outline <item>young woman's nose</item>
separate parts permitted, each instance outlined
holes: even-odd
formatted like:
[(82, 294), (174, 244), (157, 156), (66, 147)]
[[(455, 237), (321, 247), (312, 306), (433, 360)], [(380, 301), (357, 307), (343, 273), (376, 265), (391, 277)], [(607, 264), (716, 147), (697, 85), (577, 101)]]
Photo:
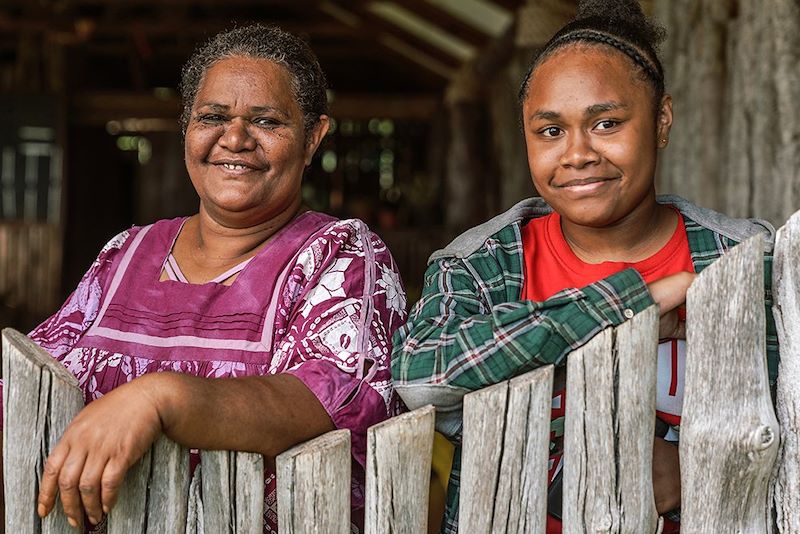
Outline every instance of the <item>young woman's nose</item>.
[(245, 119), (236, 117), (228, 122), (225, 129), (218, 142), (220, 146), (232, 151), (237, 152), (245, 150), (254, 150), (256, 146), (256, 140), (250, 133), (249, 128), (249, 124)]
[(576, 132), (567, 134), (565, 147), (561, 157), (561, 164), (568, 167), (581, 168), (599, 161), (599, 155), (593, 147), (591, 136), (585, 132)]

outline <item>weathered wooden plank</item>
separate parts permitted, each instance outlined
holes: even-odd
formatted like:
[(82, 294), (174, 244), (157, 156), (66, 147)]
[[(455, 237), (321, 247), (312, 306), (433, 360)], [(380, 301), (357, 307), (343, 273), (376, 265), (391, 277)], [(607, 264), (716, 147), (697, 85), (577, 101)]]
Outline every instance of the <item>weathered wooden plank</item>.
[(108, 534), (142, 534), (146, 533), (147, 505), (147, 489), (151, 471), (152, 457), (152, 448), (135, 464), (128, 471), (120, 488), (117, 502), (108, 515)]
[(187, 515), (187, 521), (185, 534), (204, 534), (203, 503), (202, 504), (201, 491), (202, 465), (197, 465), (189, 487), (189, 495)]
[(655, 419), (656, 365), (658, 346), (659, 311), (654, 305), (615, 329), (618, 374), (617, 379), (617, 454), (619, 466), (617, 496), (621, 522), (618, 531), (632, 533), (655, 532), (658, 521), (653, 492), (652, 473), (652, 460)]
[(147, 534), (172, 534), (185, 531), (187, 518), (189, 490), (189, 450), (170, 440), (165, 436), (161, 436), (154, 445), (152, 451), (152, 464), (147, 501)]
[(296, 446), (276, 457), (278, 497), (278, 521), (282, 534), (321, 533), (350, 534), (350, 491), (351, 469), (350, 435), (348, 430), (337, 430)]
[(499, 479), (498, 478), (491, 532), (496, 533), (534, 534), (545, 532), (546, 524), (548, 459), (553, 377), (554, 371), (551, 365), (513, 379), (509, 382), (507, 411)]
[(229, 451), (201, 451), (202, 477), (202, 490), (204, 531), (222, 534), (228, 533), (233, 534), (233, 502), (235, 497), (231, 483), (233, 462)]
[[(3, 449), (5, 489), (6, 527), (7, 532), (39, 532), (41, 522), (35, 513), (35, 503), (44, 460), (52, 446), (57, 442), (66, 426), (83, 405), (81, 392), (74, 377), (48, 354), (24, 335), (12, 329), (3, 329), (2, 334), (2, 352), (4, 385), (3, 392)], [(67, 524), (59, 505), (45, 524), (48, 531)]]
[(703, 271), (690, 287), (687, 297), (687, 351), (680, 448), (682, 495), (682, 528), (689, 532), (737, 532), (760, 533), (767, 532), (769, 517), (767, 486), (778, 447), (778, 428), (769, 393), (765, 348), (765, 325), (763, 287), (763, 237), (758, 235), (743, 242)]
[(466, 532), (490, 532), (492, 521), (490, 510), (494, 509), (503, 445), (503, 434), (505, 430), (505, 415), (508, 402), (508, 391), (509, 383), (506, 381), (465, 395), (463, 414), (462, 461), (461, 486), (459, 500), (459, 526)]
[(264, 460), (262, 455), (253, 453), (237, 452), (235, 456), (235, 534), (259, 534), (263, 533), (264, 509)]
[(798, 385), (800, 381), (800, 210), (777, 232), (773, 269), (773, 310), (777, 328), (781, 356), (777, 386), (777, 415), (781, 431), (781, 441), (774, 484), (772, 489), (779, 531), (784, 534), (800, 532), (800, 389)]
[(563, 514), (564, 532), (621, 532), (630, 533), (655, 532), (657, 524), (652, 487), (652, 452), (655, 416), (655, 367), (658, 338), (658, 309), (652, 307), (616, 329), (607, 329), (567, 358), (567, 395), (564, 450)]
[(425, 532), (427, 528), (427, 513), (434, 428), (434, 408), (429, 405), (371, 427), (368, 431), (368, 442), (365, 513), (365, 532), (372, 534), (390, 532), (400, 534)]

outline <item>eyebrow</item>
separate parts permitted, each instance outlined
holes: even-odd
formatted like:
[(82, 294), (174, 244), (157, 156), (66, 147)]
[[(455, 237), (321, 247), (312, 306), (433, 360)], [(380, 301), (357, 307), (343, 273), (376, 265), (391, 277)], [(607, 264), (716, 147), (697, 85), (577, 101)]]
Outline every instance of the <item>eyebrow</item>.
[[(591, 105), (584, 110), (584, 118), (590, 118), (599, 114), (611, 111), (622, 110), (626, 109), (630, 106), (626, 104), (614, 101), (610, 101)], [(562, 117), (558, 112), (540, 109), (536, 111), (529, 116), (529, 120), (537, 120), (556, 121)]]

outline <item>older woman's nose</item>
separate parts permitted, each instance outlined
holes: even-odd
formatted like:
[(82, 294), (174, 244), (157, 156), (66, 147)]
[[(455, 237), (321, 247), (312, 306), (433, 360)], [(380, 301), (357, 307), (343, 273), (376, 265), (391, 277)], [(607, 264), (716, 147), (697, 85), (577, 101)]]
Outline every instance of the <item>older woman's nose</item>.
[(218, 144), (229, 150), (236, 152), (247, 150), (254, 150), (256, 146), (256, 140), (251, 134), (249, 130), (250, 125), (245, 119), (239, 118), (234, 118), (227, 124), (223, 133), (219, 139)]
[(576, 168), (582, 168), (590, 164), (597, 163), (600, 158), (598, 153), (593, 146), (590, 135), (584, 132), (579, 132), (575, 133), (570, 133), (566, 135), (566, 141), (564, 149), (560, 159), (561, 165)]

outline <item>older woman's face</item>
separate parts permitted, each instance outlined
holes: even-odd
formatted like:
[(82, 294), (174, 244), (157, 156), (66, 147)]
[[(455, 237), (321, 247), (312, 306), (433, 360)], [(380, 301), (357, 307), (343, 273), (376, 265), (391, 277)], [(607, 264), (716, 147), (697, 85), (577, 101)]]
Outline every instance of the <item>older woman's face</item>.
[(203, 208), (213, 217), (227, 225), (242, 227), (251, 226), (267, 221), (299, 205), (302, 173), (327, 130), (327, 117), (306, 137), (304, 130), (303, 115), (291, 89), (289, 73), (284, 67), (268, 60), (245, 57), (234, 57), (218, 61), (208, 69), (199, 88), (186, 132), (185, 147), (186, 166)]

